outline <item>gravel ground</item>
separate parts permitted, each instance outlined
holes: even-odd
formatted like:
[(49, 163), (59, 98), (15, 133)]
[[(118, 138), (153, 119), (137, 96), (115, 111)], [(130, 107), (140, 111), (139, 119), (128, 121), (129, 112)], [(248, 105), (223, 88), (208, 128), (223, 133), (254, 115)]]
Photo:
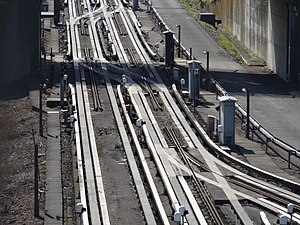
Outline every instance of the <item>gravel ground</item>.
[(92, 117), (96, 140), (102, 175), (106, 199), (111, 223), (114, 224), (144, 224), (144, 219), (140, 204), (134, 187), (132, 178), (125, 152), (123, 148), (116, 122), (115, 123), (114, 115), (109, 100), (105, 85), (99, 85), (100, 95), (101, 100), (104, 106), (102, 112), (100, 111), (96, 112), (92, 110)]
[[(0, 224), (43, 224), (43, 219), (34, 217), (34, 139), (39, 148), (40, 155), (39, 159), (40, 179), (43, 180), (45, 173), (45, 158), (42, 153), (45, 152), (45, 147), (46, 139), (38, 136), (38, 129), (39, 113), (33, 111), (28, 96), (28, 92), (22, 83), (11, 86), (2, 87), (0, 93), (0, 181)], [(41, 195), (40, 204), (40, 215), (43, 215), (43, 210), (44, 200)], [(40, 189), (43, 190), (45, 184), (40, 181)]]

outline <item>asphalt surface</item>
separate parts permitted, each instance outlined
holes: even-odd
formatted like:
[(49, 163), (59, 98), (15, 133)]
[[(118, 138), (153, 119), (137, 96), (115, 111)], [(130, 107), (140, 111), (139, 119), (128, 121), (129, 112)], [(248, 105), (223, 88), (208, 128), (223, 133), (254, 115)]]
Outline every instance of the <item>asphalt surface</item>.
[(246, 97), (242, 90), (243, 86), (251, 90), (250, 105), (250, 115), (254, 118), (266, 129), (276, 137), (296, 148), (300, 148), (300, 122), (298, 114), (300, 107), (299, 105), (300, 91), (299, 85), (295, 88), (288, 87), (286, 83), (273, 74), (248, 73), (246, 69), (238, 63), (233, 60), (203, 29), (182, 7), (177, 0), (153, 0), (152, 3), (166, 24), (177, 34), (177, 29), (176, 24), (181, 24), (181, 43), (187, 49), (192, 48), (194, 57), (202, 63), (205, 69), (206, 56), (203, 51), (210, 51), (210, 70), (211, 74), (225, 89), (229, 94), (237, 98), (242, 107), (246, 109)]

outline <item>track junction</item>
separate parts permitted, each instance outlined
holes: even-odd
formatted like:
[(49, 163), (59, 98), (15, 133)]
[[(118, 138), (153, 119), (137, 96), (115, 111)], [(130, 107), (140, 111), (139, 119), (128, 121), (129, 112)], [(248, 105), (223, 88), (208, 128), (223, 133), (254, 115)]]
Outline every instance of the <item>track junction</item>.
[[(75, 138), (77, 153), (77, 167), (79, 186), (78, 200), (87, 210), (80, 215), (82, 224), (209, 224), (258, 224), (259, 211), (267, 211), (271, 221), (275, 221), (278, 213), (287, 214), (284, 204), (292, 203), (299, 209), (299, 184), (263, 171), (236, 159), (224, 151), (211, 140), (199, 124), (174, 85), (170, 88), (161, 78), (167, 74), (167, 70), (161, 68), (158, 62), (160, 58), (149, 45), (139, 28), (141, 24), (136, 15), (126, 3), (116, 0), (107, 1), (103, 0), (96, 4), (86, 0), (81, 1), (68, 0), (69, 20), (67, 29), (70, 42), (69, 57), (73, 58), (76, 103), (73, 102), (77, 110), (73, 113), (77, 119), (75, 123)], [(300, 217), (296, 212), (293, 216), (294, 223), (300, 223)], [(150, 3), (146, 2), (145, 8), (149, 9)], [(184, 56), (190, 57), (186, 50)], [(216, 197), (216, 193), (220, 193), (221, 197)], [(250, 204), (252, 210), (248, 210)]]

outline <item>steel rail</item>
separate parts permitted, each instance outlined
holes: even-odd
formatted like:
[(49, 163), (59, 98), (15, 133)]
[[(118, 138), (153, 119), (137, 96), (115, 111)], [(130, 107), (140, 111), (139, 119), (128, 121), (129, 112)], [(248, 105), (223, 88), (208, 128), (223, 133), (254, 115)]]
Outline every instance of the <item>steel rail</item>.
[[(162, 150), (159, 145), (155, 144), (154, 140), (155, 140), (153, 135), (157, 135), (152, 132), (149, 131), (155, 128), (151, 127), (148, 128), (145, 123), (142, 127), (143, 134), (148, 148), (149, 149), (160, 176), (168, 197), (174, 210), (174, 211), (178, 211), (180, 206), (180, 203), (176, 194), (173, 188), (171, 180), (169, 176), (168, 177), (168, 172), (171, 172), (171, 170), (166, 170), (170, 167), (166, 167), (168, 163), (164, 157), (161, 157), (162, 151)], [(144, 104), (146, 103), (139, 98), (141, 97), (134, 98), (135, 94), (131, 92), (129, 92), (130, 97), (134, 108), (139, 119), (140, 118), (145, 118), (145, 115), (146, 117), (148, 111), (146, 112), (147, 109), (142, 107), (138, 107), (138, 104), (136, 100), (140, 101), (140, 103)], [(188, 223), (185, 217), (183, 219), (186, 225)], [(166, 163), (166, 165), (163, 164)]]
[[(145, 54), (143, 50), (144, 50), (143, 45), (137, 40), (133, 36), (133, 34), (129, 33), (129, 35), (135, 48), (138, 54), (140, 51), (140, 60), (137, 59), (136, 54), (134, 54), (132, 49), (128, 50), (130, 58), (134, 61), (134, 63), (139, 70), (142, 76), (144, 86), (149, 94), (150, 98), (150, 100), (155, 110), (156, 112), (157, 110), (158, 109), (163, 110), (160, 104), (157, 100), (155, 96), (151, 87), (147, 81), (145, 77), (145, 74), (149, 74), (152, 78), (153, 77), (153, 73), (144, 54)], [(124, 12), (123, 15), (123, 19), (127, 24), (132, 33), (135, 33), (136, 29), (135, 27), (132, 27), (132, 23), (133, 17), (132, 19), (132, 14), (129, 13), (128, 17)]]
[(149, 83), (144, 76), (143, 78), (142, 76), (143, 82), (150, 96), (150, 100), (153, 106), (155, 111), (157, 111), (157, 109), (161, 109), (159, 110), (163, 111), (163, 109), (158, 101), (155, 96), (151, 87)]
[(204, 185), (200, 182), (199, 181), (189, 160), (186, 156), (184, 150), (183, 150), (179, 141), (173, 129), (168, 129), (170, 128), (165, 127), (165, 132), (166, 132), (180, 154), (181, 158), (186, 166), (188, 166), (189, 169), (198, 192), (201, 196), (205, 203), (214, 222), (214, 224), (219, 225), (224, 225), (224, 224), (221, 218), (218, 213), (216, 208), (212, 200), (209, 195), (205, 190), (205, 189)]
[(89, 60), (91, 59), (90, 52), (88, 48), (84, 48), (84, 55), (86, 62), (88, 66), (88, 71), (90, 82), (91, 87), (91, 91), (93, 102), (94, 107), (93, 107), (95, 111), (101, 110), (101, 111), (103, 110), (101, 102), (100, 95), (98, 90), (97, 85), (95, 78), (93, 67), (93, 63)]
[(137, 22), (136, 15), (135, 16), (134, 12), (131, 11), (129, 13), (134, 15), (131, 15), (131, 17), (135, 17), (135, 21), (133, 21), (134, 25), (134, 27), (142, 43), (146, 49), (149, 54), (150, 54), (151, 58), (155, 59), (157, 55), (157, 53), (154, 53), (145, 39), (138, 25), (138, 20)]
[[(76, 81), (76, 92), (78, 108), (78, 121), (80, 128), (76, 137), (76, 143), (78, 142), (77, 148), (79, 148), (83, 157), (80, 166), (84, 169), (83, 174), (85, 176), (80, 193), (81, 199), (85, 200), (84, 206), (87, 208), (87, 212), (83, 214), (85, 219), (84, 224), (110, 224), (108, 215), (106, 202), (102, 179), (101, 171), (99, 161), (95, 140), (93, 125), (91, 119), (89, 104), (85, 82), (85, 78), (81, 79), (81, 76), (84, 76), (84, 72), (83, 68), (79, 66), (78, 55), (81, 59), (81, 53), (78, 30), (73, 17), (70, 18), (74, 27), (72, 39), (76, 45), (72, 46), (76, 54), (73, 61)], [(87, 54), (86, 50), (84, 54)]]
[[(122, 95), (120, 85), (118, 85), (117, 89), (118, 93), (118, 97), (120, 101), (125, 119), (129, 130), (136, 148), (137, 154), (144, 173), (145, 178), (146, 176), (146, 181), (150, 187), (150, 191), (154, 200), (160, 218), (162, 222), (162, 224), (166, 225), (170, 225), (167, 215), (164, 208), (157, 189), (155, 185), (153, 177), (152, 177), (150, 169), (148, 165), (144, 154), (137, 135), (133, 124), (128, 112), (126, 108), (125, 102)], [(120, 124), (119, 129), (122, 129), (122, 126)], [(141, 204), (145, 204), (147, 202), (141, 202)], [(146, 217), (147, 219), (147, 214)]]
[(269, 190), (267, 191), (266, 189), (264, 190), (258, 188), (246, 183), (245, 182), (236, 180), (230, 177), (227, 177), (227, 180), (232, 183), (257, 193), (260, 194), (261, 194), (267, 197), (283, 204), (283, 205), (287, 205), (289, 203), (294, 203), (295, 207), (299, 212), (300, 208), (299, 202), (292, 202), (292, 200), (290, 199), (285, 198), (283, 195), (277, 194), (277, 195)]
[(195, 129), (205, 143), (208, 148), (216, 153), (223, 158), (232, 162), (233, 162), (238, 165), (242, 168), (244, 168), (250, 171), (254, 171), (261, 176), (266, 178), (270, 178), (284, 184), (285, 185), (298, 192), (300, 191), (300, 184), (286, 179), (262, 170), (240, 160), (235, 158), (221, 149), (217, 144), (213, 142), (207, 134), (199, 124), (193, 115), (187, 107), (184, 102), (177, 90), (174, 84), (173, 87), (173, 92), (179, 104), (185, 113), (187, 117), (192, 124)]
[[(242, 221), (247, 224), (253, 223), (251, 221), (251, 220), (241, 206), (237, 199), (235, 195), (229, 187), (228, 184), (224, 178), (217, 176), (216, 177), (219, 182), (220, 182), (227, 187), (228, 187), (227, 191), (225, 192), (228, 197), (231, 201), (231, 203)], [(148, 61), (148, 68), (156, 78), (158, 82), (157, 86), (163, 90), (167, 91), (165, 87), (166, 86), (160, 85), (163, 83), (161, 79), (157, 73), (154, 67), (150, 62), (150, 60), (147, 54), (143, 54), (145, 65)], [(145, 52), (140, 42), (137, 42), (138, 38), (135, 38), (134, 42), (136, 46), (138, 46), (141, 52)], [(218, 169), (215, 163), (213, 162), (211, 166), (213, 168), (217, 170), (219, 170)], [(205, 153), (206, 160), (210, 160), (211, 156)], [(129, 36), (133, 39), (133, 34), (135, 34), (136, 33), (130, 34), (129, 32)], [(167, 98), (172, 98), (169, 96), (169, 92), (165, 94), (169, 97)], [(192, 133), (188, 134), (192, 136)], [(129, 22), (128, 25), (130, 26)], [(194, 141), (198, 142), (195, 140), (194, 140)]]
[(94, 110), (99, 111), (97, 110), (103, 111), (102, 103), (101, 101), (100, 94), (98, 89), (96, 79), (95, 81), (95, 76), (93, 67), (93, 63), (91, 63), (90, 68), (90, 76), (92, 80), (92, 84), (95, 98), (94, 102), (95, 100), (96, 104), (96, 109)]
[(115, 12), (113, 13), (114, 17), (113, 17), (115, 20), (115, 22), (119, 32), (122, 36), (128, 35), (128, 33), (125, 27), (123, 22), (122, 21), (120, 17), (120, 14)]
[(143, 68), (138, 61), (136, 54), (133, 53), (133, 49), (129, 48), (127, 48), (125, 49), (128, 54), (129, 58), (134, 66), (139, 70), (143, 83), (144, 84), (139, 83), (142, 88), (149, 94), (150, 98), (150, 102), (151, 102), (153, 107), (156, 112), (157, 110), (158, 109), (163, 110), (156, 98), (150, 85), (147, 81), (143, 76), (144, 73), (142, 69)]
[(101, 110), (102, 112), (103, 108), (102, 107), (100, 98), (97, 86), (95, 79), (95, 77), (92, 65), (93, 64), (89, 63), (89, 69), (88, 67), (89, 72), (89, 76), (91, 83), (91, 89), (93, 101), (94, 106), (94, 110), (96, 111)]

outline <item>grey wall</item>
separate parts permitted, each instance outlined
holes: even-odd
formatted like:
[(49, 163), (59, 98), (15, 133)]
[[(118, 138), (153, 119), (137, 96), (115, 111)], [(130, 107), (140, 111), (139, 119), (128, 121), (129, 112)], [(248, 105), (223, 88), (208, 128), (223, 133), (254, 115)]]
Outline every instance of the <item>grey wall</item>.
[(291, 33), (290, 46), (291, 52), (290, 50), (291, 58), (291, 75), (289, 79), (291, 83), (296, 83), (296, 81), (299, 85), (300, 65), (299, 61), (300, 57), (300, 1), (298, 0), (294, 0), (294, 5), (292, 5), (291, 10), (290, 21), (291, 19)]
[(266, 61), (268, 66), (276, 73), (285, 80), (288, 81), (288, 76), (286, 67), (287, 63), (287, 31), (288, 33), (287, 26), (287, 10), (285, 1), (271, 0), (268, 9), (268, 24), (269, 26), (267, 32), (268, 47), (266, 50), (268, 54), (264, 58)]
[(293, 16), (293, 28), (292, 32), (293, 36), (291, 40), (291, 77), (289, 77), (287, 68), (288, 62), (287, 58), (288, 52), (288, 13), (286, 1), (282, 0), (216, 0), (216, 2), (208, 6), (208, 10), (213, 12), (222, 19), (222, 24), (248, 48), (266, 61), (268, 67), (285, 80), (291, 82), (295, 82), (300, 71), (300, 67), (296, 61), (299, 56), (300, 40), (299, 25), (299, 16)]
[(0, 56), (1, 64), (0, 71), (1, 85), (15, 81), (22, 80), (38, 74), (39, 58), (39, 17), (38, 13), (40, 0), (23, 1), (25, 0), (11, 0), (4, 3), (0, 1), (0, 25), (1, 29), (0, 42)]

